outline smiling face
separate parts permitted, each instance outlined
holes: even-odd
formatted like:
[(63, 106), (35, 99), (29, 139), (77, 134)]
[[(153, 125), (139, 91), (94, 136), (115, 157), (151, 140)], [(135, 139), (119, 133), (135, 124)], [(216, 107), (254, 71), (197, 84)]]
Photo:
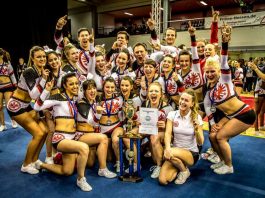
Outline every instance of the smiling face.
[(215, 46), (212, 44), (208, 44), (205, 46), (204, 53), (204, 54), (206, 58), (215, 56), (216, 52), (215, 51)]
[(160, 100), (162, 96), (162, 89), (160, 84), (155, 83), (151, 83), (148, 89), (148, 98), (151, 104), (151, 106), (156, 106), (158, 107)]
[(80, 44), (81, 48), (86, 49), (90, 48), (89, 47), (89, 40), (90, 32), (89, 34), (88, 30), (83, 30), (79, 33), (78, 38), (78, 40)]
[(199, 56), (204, 56), (205, 44), (203, 41), (198, 41), (197, 44), (197, 51)]
[(43, 50), (37, 50), (39, 51), (35, 51), (32, 57), (31, 56), (33, 64), (38, 68), (41, 68), (45, 66), (47, 61), (45, 51)]
[(74, 96), (78, 96), (78, 92), (79, 84), (78, 79), (74, 76), (67, 78), (66, 82), (67, 83), (63, 84), (66, 94), (71, 98)]
[(85, 97), (90, 101), (95, 101), (97, 95), (97, 91), (96, 87), (92, 86), (88, 86), (88, 87), (85, 92)]
[(168, 46), (169, 45), (174, 45), (176, 38), (176, 31), (171, 29), (167, 29), (166, 31), (165, 40)]
[(96, 57), (96, 71), (97, 69), (100, 73), (101, 72), (105, 70), (105, 68), (106, 63), (104, 57), (101, 55), (100, 55)]
[(103, 88), (104, 92), (106, 98), (111, 98), (113, 95), (115, 91), (115, 82), (106, 81)]
[(55, 71), (61, 66), (61, 62), (59, 56), (55, 53), (50, 53), (50, 55), (49, 53), (47, 57), (48, 59), (48, 63), (52, 69), (52, 70), (56, 70)]
[(217, 60), (207, 59), (204, 69), (205, 77), (207, 78), (207, 82), (213, 84), (215, 84), (219, 79), (221, 73), (220, 68), (219, 62)]
[(179, 58), (179, 64), (182, 70), (189, 70), (190, 68), (191, 63), (191, 59), (190, 55), (181, 55)]
[(144, 68), (143, 71), (147, 79), (151, 79), (155, 76), (156, 72), (156, 69), (153, 65), (149, 64), (144, 64)]
[(168, 73), (172, 71), (173, 67), (173, 58), (166, 56), (163, 60), (162, 64), (163, 72)]
[(126, 53), (122, 52), (120, 52), (117, 57), (116, 63), (119, 68), (125, 68), (128, 62), (128, 55)]
[(79, 58), (78, 55), (78, 49), (75, 47), (73, 47), (71, 48), (66, 51), (65, 50), (67, 60), (72, 64), (73, 64), (77, 63)]
[(121, 92), (123, 96), (129, 96), (131, 92), (132, 88), (133, 90), (133, 86), (128, 80), (124, 80), (124, 78), (121, 82), (120, 86)]
[(180, 98), (179, 101), (179, 110), (184, 112), (188, 112), (194, 104), (192, 96), (187, 93), (183, 93)]

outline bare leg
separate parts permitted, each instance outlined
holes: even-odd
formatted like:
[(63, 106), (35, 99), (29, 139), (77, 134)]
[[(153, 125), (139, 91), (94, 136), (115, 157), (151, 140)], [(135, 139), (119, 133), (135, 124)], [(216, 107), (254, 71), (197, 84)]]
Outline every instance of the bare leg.
[(65, 153), (78, 153), (77, 158), (77, 171), (78, 179), (80, 180), (85, 174), (85, 170), (87, 162), (88, 155), (89, 153), (89, 149), (88, 145), (82, 142), (77, 141), (73, 140), (63, 139), (58, 145), (57, 149), (62, 152)]
[(44, 143), (43, 138), (45, 138), (45, 133), (40, 127), (38, 123), (33, 119), (32, 115), (37, 113), (34, 111), (30, 111), (32, 112), (26, 112), (24, 113), (13, 117), (14, 120), (18, 122), (21, 126), (33, 136), (32, 140), (30, 141), (28, 145), (26, 154), (25, 159), (23, 165), (26, 166), (31, 163), (37, 158), (38, 160), (38, 155), (36, 158), (36, 152), (39, 153), (37, 150), (41, 148), (42, 148), (43, 144)]
[(59, 175), (64, 175), (69, 176), (73, 174), (74, 172), (75, 164), (77, 155), (75, 154), (63, 154), (62, 157), (63, 165), (51, 164), (42, 164), (41, 167), (42, 168)]
[(159, 183), (163, 185), (167, 185), (168, 183), (173, 181), (176, 178), (178, 171), (173, 165), (170, 161), (165, 161), (162, 166), (161, 171), (160, 169), (159, 179)]
[(79, 138), (79, 141), (83, 142), (89, 145), (89, 146), (93, 146), (98, 144), (97, 153), (98, 158), (99, 162), (99, 168), (102, 169), (106, 168), (107, 151), (108, 147), (108, 139), (106, 135), (98, 133), (89, 133), (85, 134)]
[(95, 146), (89, 147), (89, 150), (90, 148), (87, 162), (87, 167), (92, 168), (94, 166), (96, 158), (97, 151)]
[(116, 159), (116, 161), (119, 161), (119, 138), (118, 136), (123, 134), (123, 128), (119, 127), (117, 128), (113, 131), (111, 138), (112, 140), (112, 148), (113, 148)]
[(163, 149), (161, 142), (162, 138), (163, 140), (164, 134), (165, 133), (159, 132), (157, 136), (153, 135), (150, 136), (151, 144), (152, 149), (155, 161), (157, 165), (157, 166), (161, 166), (162, 165)]
[[(13, 92), (11, 92), (9, 91), (4, 93), (5, 101), (6, 105), (10, 99), (10, 98)], [(11, 118), (11, 119), (13, 119)], [(2, 104), (2, 103), (1, 104)], [(3, 117), (4, 118), (4, 117)], [(12, 121), (13, 121), (13, 120)]]
[(52, 157), (53, 152), (52, 141), (52, 137), (55, 129), (55, 125), (53, 120), (52, 119), (51, 113), (49, 111), (45, 111), (45, 117), (48, 129), (48, 134), (46, 138), (46, 157)]
[[(231, 167), (232, 165), (232, 158), (231, 149), (229, 143), (228, 144), (227, 140), (239, 134), (243, 131), (244, 131), (250, 127), (250, 125), (244, 123), (234, 118), (233, 118), (224, 125), (220, 130), (217, 135), (217, 139), (219, 146), (221, 152), (224, 158), (224, 161), (226, 165)], [(233, 127), (236, 126), (238, 127)]]
[(211, 132), (209, 135), (210, 141), (213, 149), (218, 155), (222, 160), (223, 158), (223, 157), (219, 147), (219, 145), (216, 138), (217, 137), (217, 133), (215, 133)]

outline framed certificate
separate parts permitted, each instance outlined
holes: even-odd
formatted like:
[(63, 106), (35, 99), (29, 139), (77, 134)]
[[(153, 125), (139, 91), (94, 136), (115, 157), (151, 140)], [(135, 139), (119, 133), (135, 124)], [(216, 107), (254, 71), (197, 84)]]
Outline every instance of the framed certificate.
[(158, 129), (157, 125), (158, 119), (159, 114), (158, 109), (154, 108), (145, 108), (141, 107), (140, 110), (140, 120), (139, 120), (141, 124), (140, 123), (139, 129), (139, 133), (144, 134), (157, 135), (158, 133)]

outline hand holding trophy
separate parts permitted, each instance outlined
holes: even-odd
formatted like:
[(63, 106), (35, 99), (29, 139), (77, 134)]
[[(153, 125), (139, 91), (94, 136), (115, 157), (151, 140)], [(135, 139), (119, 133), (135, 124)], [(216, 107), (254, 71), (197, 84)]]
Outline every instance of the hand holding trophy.
[(231, 40), (231, 35), (232, 27), (226, 24), (226, 23), (222, 23), (224, 24), (221, 26), (222, 42), (227, 43)]

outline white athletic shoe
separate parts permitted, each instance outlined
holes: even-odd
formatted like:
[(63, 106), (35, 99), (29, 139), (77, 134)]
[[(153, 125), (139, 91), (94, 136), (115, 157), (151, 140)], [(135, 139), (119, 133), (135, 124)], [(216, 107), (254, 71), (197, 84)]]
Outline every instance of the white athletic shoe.
[(116, 161), (116, 164), (113, 166), (116, 167), (116, 172), (119, 173), (120, 171), (120, 161)]
[(35, 168), (38, 170), (42, 169), (41, 168), (41, 165), (44, 163), (42, 161), (38, 159), (38, 160), (33, 163)]
[(45, 163), (48, 164), (54, 164), (53, 157), (46, 157), (45, 159)]
[(77, 186), (81, 188), (82, 191), (87, 191), (87, 192), (92, 190), (92, 188), (87, 182), (85, 177), (82, 177), (79, 181), (77, 178)]
[(28, 164), (27, 166), (23, 166), (22, 164), (21, 171), (22, 172), (32, 174), (38, 174), (39, 172), (40, 171), (35, 168), (35, 164), (34, 163), (30, 163), (32, 164)]
[(0, 132), (1, 132), (5, 130), (7, 130), (7, 129), (6, 125), (1, 125), (0, 128)]
[(234, 172), (233, 167), (233, 166), (230, 167), (224, 164), (224, 165), (221, 166), (221, 167), (214, 169), (214, 172), (218, 174), (232, 174)]
[(212, 154), (207, 158), (210, 162), (215, 163), (219, 163), (221, 161), (218, 155), (216, 155), (218, 154), (214, 152), (213, 154)]
[(150, 171), (153, 171), (151, 175), (151, 178), (155, 179), (159, 177), (160, 172), (161, 168), (160, 166), (152, 166), (150, 169)]
[(213, 164), (209, 167), (212, 169), (213, 169), (213, 170), (218, 168), (224, 165), (224, 161), (220, 161), (219, 163)]
[(107, 169), (109, 168), (104, 168), (106, 169), (100, 169), (98, 170), (98, 174), (99, 176), (103, 176), (107, 178), (113, 178), (117, 177), (117, 174), (112, 172)]
[(18, 126), (16, 121), (15, 120), (11, 120), (12, 124), (12, 128), (17, 128)]
[(187, 179), (190, 175), (190, 172), (188, 168), (187, 169), (186, 171), (179, 172), (175, 181), (173, 182), (176, 184), (184, 184)]

